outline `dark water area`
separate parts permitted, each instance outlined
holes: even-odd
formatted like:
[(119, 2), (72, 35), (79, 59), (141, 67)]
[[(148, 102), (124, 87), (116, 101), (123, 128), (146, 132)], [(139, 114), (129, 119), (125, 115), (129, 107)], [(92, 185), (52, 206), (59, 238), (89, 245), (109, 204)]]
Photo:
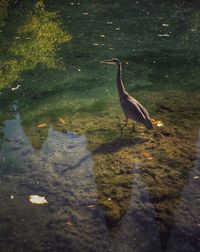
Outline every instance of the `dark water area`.
[[(196, 1), (158, 1), (154, 0), (134, 1), (56, 1), (50, 0), (22, 1), (0, 0), (0, 7), (0, 248), (2, 252), (25, 251), (46, 252), (54, 251), (97, 252), (103, 251), (130, 252), (200, 252), (200, 60), (200, 3)], [(132, 126), (130, 122), (121, 135), (120, 127), (124, 122), (124, 116), (120, 107), (116, 84), (116, 70), (114, 66), (100, 64), (100, 61), (114, 57), (123, 61), (123, 79), (127, 91), (148, 109), (155, 127), (152, 131), (145, 129), (143, 125), (136, 123), (136, 130), (131, 132)], [(30, 199), (31, 194), (45, 197), (47, 204), (33, 204)]]

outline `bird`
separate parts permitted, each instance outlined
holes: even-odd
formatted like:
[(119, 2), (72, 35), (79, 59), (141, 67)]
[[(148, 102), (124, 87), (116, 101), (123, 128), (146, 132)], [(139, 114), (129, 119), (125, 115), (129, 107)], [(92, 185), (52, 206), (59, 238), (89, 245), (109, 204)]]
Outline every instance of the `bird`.
[(115, 65), (117, 69), (116, 80), (117, 87), (118, 91), (120, 104), (125, 116), (125, 123), (121, 128), (121, 132), (127, 126), (128, 122), (129, 119), (133, 120), (133, 130), (135, 130), (135, 126), (134, 121), (138, 122), (144, 125), (149, 130), (154, 128), (148, 112), (146, 108), (138, 101), (136, 99), (129, 95), (124, 86), (122, 79), (122, 64), (120, 60), (116, 58), (112, 58), (112, 59), (100, 61), (100, 63), (106, 64), (110, 64)]

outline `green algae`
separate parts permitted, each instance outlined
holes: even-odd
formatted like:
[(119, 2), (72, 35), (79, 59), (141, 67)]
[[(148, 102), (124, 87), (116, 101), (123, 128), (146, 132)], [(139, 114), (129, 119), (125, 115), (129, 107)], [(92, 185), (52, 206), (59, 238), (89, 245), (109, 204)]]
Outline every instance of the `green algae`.
[(57, 20), (57, 14), (45, 11), (45, 6), (43, 1), (37, 1), (33, 9), (27, 16), (25, 23), (20, 27), (16, 33), (15, 41), (12, 42), (8, 50), (8, 55), (11, 55), (6, 61), (2, 63), (0, 73), (0, 81), (1, 83), (0, 88), (2, 89), (16, 81), (20, 79), (21, 73), (26, 70), (35, 69), (38, 64), (42, 65), (48, 68), (57, 68), (62, 60), (56, 59), (56, 52), (58, 49), (58, 45), (63, 43), (68, 42), (72, 39), (72, 36), (63, 32), (59, 26), (61, 26)]

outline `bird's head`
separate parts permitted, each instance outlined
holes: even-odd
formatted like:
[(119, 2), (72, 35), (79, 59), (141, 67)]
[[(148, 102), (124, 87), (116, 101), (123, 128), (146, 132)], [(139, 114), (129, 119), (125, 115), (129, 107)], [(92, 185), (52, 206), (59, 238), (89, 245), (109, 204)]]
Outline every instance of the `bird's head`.
[(123, 64), (128, 65), (128, 62), (126, 61), (122, 61), (122, 62), (119, 60), (115, 58), (112, 58), (112, 59), (100, 61), (100, 63), (105, 64), (114, 65), (118, 66)]
[[(121, 64), (120, 60), (116, 58), (112, 58), (112, 59), (101, 61), (99, 62), (105, 64), (109, 64), (116, 65), (117, 66)], [(129, 63), (125, 61), (125, 64), (127, 64)]]

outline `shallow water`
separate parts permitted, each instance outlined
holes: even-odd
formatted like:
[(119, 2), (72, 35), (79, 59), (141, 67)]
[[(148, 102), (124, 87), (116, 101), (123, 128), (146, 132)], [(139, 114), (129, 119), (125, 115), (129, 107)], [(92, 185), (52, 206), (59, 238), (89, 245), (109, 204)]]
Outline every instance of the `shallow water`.
[[(1, 47), (0, 76), (0, 251), (6, 252), (15, 251), (139, 251), (200, 251), (200, 246), (200, 115), (199, 52), (200, 42), (200, 4), (194, 1), (145, 1), (86, 1), (82, 2), (62, 1), (12, 1), (2, 0), (0, 4), (0, 43)], [(115, 81), (116, 70), (113, 66), (103, 65), (98, 62), (113, 57), (117, 57), (128, 62), (123, 68), (123, 77), (126, 89), (148, 109), (154, 121), (155, 129), (149, 131), (137, 123), (135, 132), (131, 133), (131, 121), (121, 136), (120, 131), (124, 118), (119, 105)], [(49, 204), (35, 205), (28, 200), (30, 195), (45, 196)]]

